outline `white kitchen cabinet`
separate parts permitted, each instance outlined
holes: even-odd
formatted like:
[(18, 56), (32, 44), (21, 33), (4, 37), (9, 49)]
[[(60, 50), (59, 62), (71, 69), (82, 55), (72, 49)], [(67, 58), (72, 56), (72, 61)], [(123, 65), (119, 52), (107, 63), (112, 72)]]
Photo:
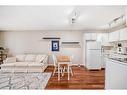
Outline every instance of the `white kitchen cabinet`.
[(85, 33), (85, 40), (90, 40), (91, 38), (91, 34), (89, 33)]
[(102, 36), (102, 43), (104, 44), (108, 42), (109, 42), (109, 33), (103, 33)]
[(96, 40), (97, 42), (101, 42), (101, 43), (103, 46), (106, 42), (106, 45), (109, 41), (109, 33), (85, 33), (85, 40)]
[(125, 63), (124, 63), (117, 61), (109, 59), (107, 59), (106, 62), (105, 79), (105, 89), (127, 89), (127, 73), (126, 75), (127, 69), (127, 64)]
[(120, 30), (120, 41), (122, 41), (127, 40), (127, 28), (124, 28)]
[(91, 38), (92, 40), (96, 40), (97, 38), (97, 33), (91, 33)]
[(101, 33), (97, 33), (97, 39), (96, 40), (97, 42), (101, 42), (102, 44), (103, 38), (103, 34)]
[(109, 41), (109, 33), (103, 33), (102, 36), (102, 43), (100, 44), (104, 45), (108, 43)]
[(109, 42), (119, 41), (120, 39), (120, 32), (119, 31), (120, 30), (109, 33)]
[(95, 33), (85, 33), (85, 39), (88, 40), (96, 40), (97, 38), (97, 34)]
[(103, 45), (104, 45), (108, 43), (109, 42), (109, 38), (108, 33), (98, 33), (97, 36), (97, 41), (102, 43), (100, 44)]

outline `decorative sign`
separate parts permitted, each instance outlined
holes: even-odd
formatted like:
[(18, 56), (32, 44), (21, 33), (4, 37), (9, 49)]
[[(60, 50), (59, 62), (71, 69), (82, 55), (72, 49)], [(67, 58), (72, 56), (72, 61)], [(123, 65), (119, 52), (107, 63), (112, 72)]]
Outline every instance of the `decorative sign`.
[(59, 41), (52, 41), (52, 51), (59, 51)]

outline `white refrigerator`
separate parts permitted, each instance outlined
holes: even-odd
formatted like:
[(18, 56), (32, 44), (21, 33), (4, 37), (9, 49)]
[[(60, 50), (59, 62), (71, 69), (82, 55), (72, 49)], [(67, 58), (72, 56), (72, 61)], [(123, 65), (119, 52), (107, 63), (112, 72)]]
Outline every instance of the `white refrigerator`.
[(93, 41), (87, 41), (86, 44), (86, 68), (90, 70), (93, 69), (101, 69), (101, 44), (99, 42)]

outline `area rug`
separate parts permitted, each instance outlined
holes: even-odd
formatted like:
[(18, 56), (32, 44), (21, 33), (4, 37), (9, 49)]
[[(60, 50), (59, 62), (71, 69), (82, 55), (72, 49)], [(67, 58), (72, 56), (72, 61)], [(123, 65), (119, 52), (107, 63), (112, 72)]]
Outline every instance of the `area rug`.
[(30, 89), (30, 90), (34, 89), (32, 90), (36, 89), (41, 90), (41, 89), (45, 89), (45, 88), (47, 84), (49, 79), (50, 79), (51, 75), (51, 73), (6, 73), (0, 72), (0, 89), (8, 89), (12, 90), (21, 89)]

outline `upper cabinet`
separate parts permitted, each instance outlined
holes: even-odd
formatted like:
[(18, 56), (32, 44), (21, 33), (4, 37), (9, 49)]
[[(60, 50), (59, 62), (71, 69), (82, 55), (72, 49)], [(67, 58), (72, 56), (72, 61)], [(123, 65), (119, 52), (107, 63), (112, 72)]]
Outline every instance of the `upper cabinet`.
[(125, 29), (121, 29), (120, 32), (120, 41), (122, 41), (127, 40), (127, 28), (123, 28)]
[(85, 33), (85, 40), (96, 40), (97, 38), (97, 34), (95, 33)]
[(97, 37), (96, 41), (98, 42), (102, 42), (103, 41), (103, 37), (102, 33), (97, 33)]
[(104, 45), (108, 43), (109, 42), (123, 41), (127, 41), (127, 28), (124, 28), (113, 32), (107, 33), (85, 33), (85, 40), (95, 40), (99, 42), (101, 42), (102, 45)]
[(100, 42), (101, 42), (101, 45), (110, 45), (108, 44), (109, 40), (109, 34), (107, 33), (97, 33), (97, 40), (95, 41)]
[(102, 40), (101, 44), (104, 45), (108, 43), (109, 41), (109, 33), (102, 33)]
[(91, 33), (86, 33), (84, 34), (85, 40), (90, 40), (91, 38)]
[(109, 40), (109, 36), (108, 33), (85, 33), (85, 40), (94, 40), (98, 42), (102, 42), (101, 43), (103, 46), (106, 42), (107, 44)]
[(127, 28), (124, 28), (110, 33), (109, 34), (109, 42), (119, 41), (123, 41), (127, 40)]
[(120, 39), (120, 31), (118, 31), (120, 30), (109, 33), (109, 42), (119, 41)]
[(97, 38), (97, 34), (95, 33), (91, 33), (91, 38), (94, 40), (98, 39)]

